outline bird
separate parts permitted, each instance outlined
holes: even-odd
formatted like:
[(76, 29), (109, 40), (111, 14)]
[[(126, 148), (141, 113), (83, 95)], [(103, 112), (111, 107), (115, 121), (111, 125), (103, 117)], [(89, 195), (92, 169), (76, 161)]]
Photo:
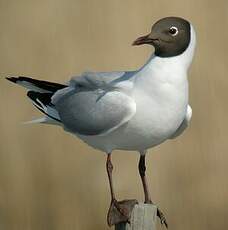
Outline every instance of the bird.
[[(131, 212), (137, 201), (133, 200), (117, 201), (114, 189), (112, 174), (113, 168), (111, 157), (114, 150), (135, 151), (139, 152), (139, 159), (138, 168), (142, 183), (146, 203), (153, 203), (149, 191), (146, 173), (146, 155), (149, 149), (162, 143), (167, 140), (173, 139), (181, 135), (189, 125), (192, 115), (192, 110), (189, 104), (188, 70), (193, 59), (196, 43), (196, 35), (193, 25), (184, 18), (171, 16), (160, 19), (153, 24), (149, 34), (140, 37), (133, 42), (132, 46), (149, 45), (155, 48), (144, 65), (134, 71), (90, 72), (85, 72), (78, 76), (74, 76), (65, 84), (55, 83), (22, 76), (7, 76), (7, 80), (27, 88), (27, 95), (31, 100), (34, 106), (44, 114), (44, 116), (29, 123), (40, 123), (58, 125), (62, 127), (65, 131), (73, 134), (92, 147), (106, 153), (106, 166), (109, 182), (111, 201), (107, 217), (107, 221), (109, 226), (125, 221), (129, 221)], [(161, 223), (168, 227), (167, 221), (162, 211), (158, 208), (157, 215), (160, 219)]]

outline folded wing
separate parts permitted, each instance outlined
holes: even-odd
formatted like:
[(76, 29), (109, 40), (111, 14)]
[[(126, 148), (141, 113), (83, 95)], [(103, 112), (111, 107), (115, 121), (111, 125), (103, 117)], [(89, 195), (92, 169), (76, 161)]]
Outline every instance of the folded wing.
[(119, 84), (119, 83), (123, 81), (124, 72), (115, 72), (115, 74), (110, 77), (105, 78), (105, 73), (102, 73), (101, 77), (88, 75), (73, 79), (72, 79), (68, 88), (59, 91), (53, 98), (53, 102), (57, 111), (58, 111), (61, 121), (66, 129), (71, 132), (83, 135), (100, 135), (108, 133), (116, 129), (130, 120), (135, 115), (136, 107), (134, 100), (128, 95), (124, 91)]

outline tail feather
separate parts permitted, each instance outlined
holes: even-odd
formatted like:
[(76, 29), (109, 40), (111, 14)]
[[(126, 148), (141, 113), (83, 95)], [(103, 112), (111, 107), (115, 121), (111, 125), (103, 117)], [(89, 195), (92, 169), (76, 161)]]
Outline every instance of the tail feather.
[(21, 76), (17, 77), (7, 77), (6, 79), (12, 82), (20, 85), (30, 90), (31, 90), (44, 93), (48, 92), (52, 92), (52, 93), (56, 92), (56, 91), (64, 88), (68, 86), (66, 85), (65, 85), (57, 83), (50, 82), (41, 80), (37, 80), (32, 78)]
[(32, 101), (35, 107), (38, 108), (38, 109), (49, 117), (59, 122), (61, 122), (59, 115), (53, 104), (51, 102), (51, 98), (53, 94), (51, 93), (41, 93), (32, 91), (28, 91), (27, 95)]
[(40, 119), (32, 121), (28, 123), (40, 123), (57, 124), (61, 124), (61, 121), (57, 110), (56, 110), (54, 105), (52, 104), (51, 99), (55, 92), (68, 86), (57, 83), (49, 82), (48, 81), (38, 80), (31, 78), (20, 76), (18, 77), (7, 77), (6, 79), (12, 82), (22, 86), (28, 89), (27, 95), (32, 101), (32, 102), (36, 108), (46, 115), (46, 116)]
[(23, 124), (38, 124), (42, 123), (46, 124), (57, 125), (61, 126), (61, 123), (47, 116), (45, 116), (43, 117), (34, 119), (30, 121), (23, 122)]

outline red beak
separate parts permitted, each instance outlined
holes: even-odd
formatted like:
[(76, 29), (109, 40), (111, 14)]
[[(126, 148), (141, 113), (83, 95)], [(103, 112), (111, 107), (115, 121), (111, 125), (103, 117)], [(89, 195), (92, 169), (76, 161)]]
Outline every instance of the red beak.
[(134, 46), (136, 46), (144, 44), (149, 44), (153, 45), (154, 41), (159, 39), (155, 39), (150, 37), (151, 35), (152, 34), (147, 34), (149, 35), (142, 36), (136, 39), (132, 44)]

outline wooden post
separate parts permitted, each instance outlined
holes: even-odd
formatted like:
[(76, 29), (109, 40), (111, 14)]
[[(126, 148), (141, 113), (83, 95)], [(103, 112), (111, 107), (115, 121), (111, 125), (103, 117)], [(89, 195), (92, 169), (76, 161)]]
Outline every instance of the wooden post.
[(140, 204), (136, 204), (132, 212), (131, 217), (130, 224), (128, 223), (122, 223), (118, 224), (115, 226), (115, 230), (156, 230), (157, 209), (158, 208), (154, 205), (150, 204), (138, 203)]

